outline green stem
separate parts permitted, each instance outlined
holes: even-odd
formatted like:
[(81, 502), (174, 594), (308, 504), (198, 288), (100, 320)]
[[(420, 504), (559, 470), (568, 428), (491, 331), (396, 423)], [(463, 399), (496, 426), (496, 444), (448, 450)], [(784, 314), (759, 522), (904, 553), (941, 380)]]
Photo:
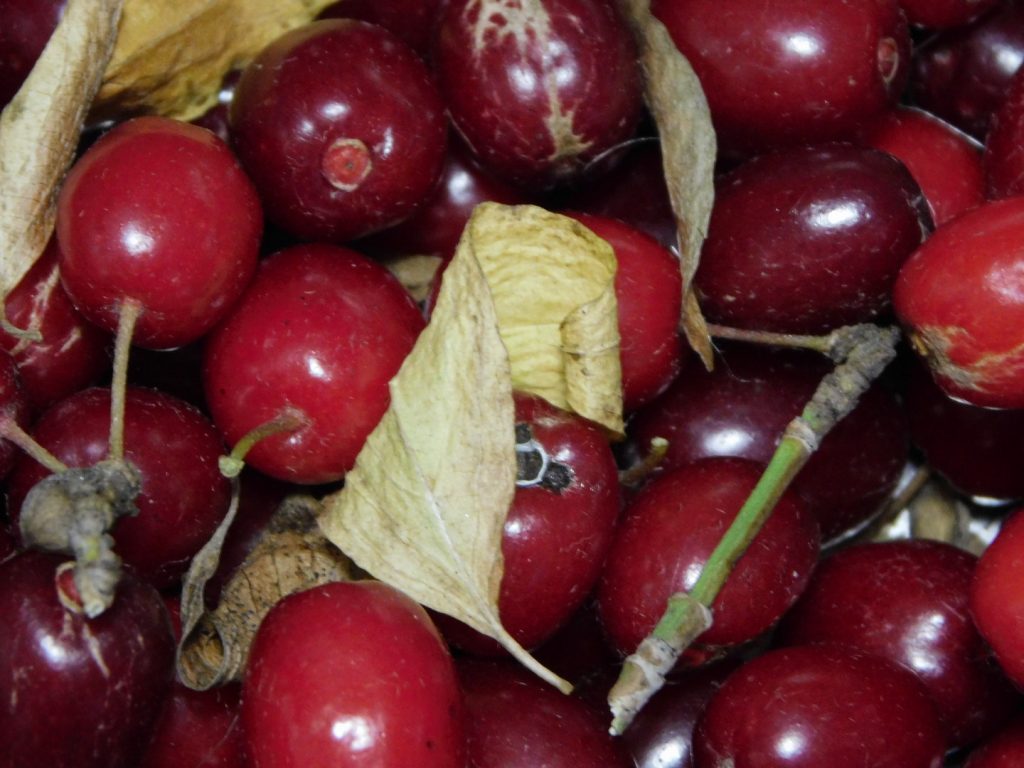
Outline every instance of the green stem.
[(129, 355), (136, 322), (142, 310), (141, 303), (130, 299), (124, 301), (120, 307), (117, 333), (115, 339), (114, 361), (111, 388), (111, 412), (108, 457), (114, 460), (124, 459), (124, 417)]
[(21, 428), (18, 424), (8, 417), (0, 417), (0, 436), (15, 445), (25, 453), (52, 473), (56, 473), (66, 470), (67, 466)]
[(708, 324), (707, 328), (711, 336), (717, 339), (722, 339), (768, 345), (812, 350), (824, 354), (829, 354), (831, 335), (800, 335), (741, 329), (713, 324)]
[(300, 410), (290, 407), (286, 407), (275, 418), (252, 429), (237, 442), (229, 455), (219, 457), (219, 467), (222, 475), (228, 478), (233, 478), (239, 475), (244, 467), (244, 460), (250, 450), (260, 441), (280, 433), (295, 431), (309, 424), (309, 420)]

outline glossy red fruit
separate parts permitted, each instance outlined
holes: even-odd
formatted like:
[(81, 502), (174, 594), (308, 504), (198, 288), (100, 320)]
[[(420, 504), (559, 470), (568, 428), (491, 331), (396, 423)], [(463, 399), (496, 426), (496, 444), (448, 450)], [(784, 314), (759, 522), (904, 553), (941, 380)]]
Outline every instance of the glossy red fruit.
[(25, 395), (37, 411), (96, 382), (110, 367), (110, 335), (84, 319), (73, 306), (59, 280), (57, 240), (51, 240), (44, 252), (14, 289), (5, 297), (4, 304), (7, 318), (14, 327), (37, 329), (43, 340), (36, 342), (15, 338), (0, 330), (0, 347), (11, 354), (17, 364), (20, 376), (25, 385)]
[(736, 327), (795, 333), (819, 333), (847, 324), (869, 321), (888, 308), (891, 289), (902, 263), (922, 241), (930, 223), (920, 188), (900, 162), (884, 153), (847, 144), (830, 144), (795, 149), (754, 158), (718, 180), (715, 203), (695, 282), (704, 311), (711, 320)]
[(811, 646), (773, 651), (752, 661), (731, 676), (710, 703), (698, 727), (695, 742), (696, 765), (702, 768), (725, 768), (730, 765), (745, 768), (862, 768), (940, 768), (946, 744), (933, 706), (919, 682), (909, 672), (881, 658), (850, 649), (828, 646)]
[(67, 0), (1, 0), (0, 5), (0, 19), (4, 20), (0, 28), (0, 110), (12, 99), (29, 73), (63, 15)]
[(1024, 59), (1024, 7), (1015, 2), (1000, 2), (996, 8), (971, 24), (944, 31), (927, 40), (915, 51), (909, 93), (915, 103), (983, 141), (992, 115), (1002, 102), (1012, 79)]
[(241, 293), (256, 267), (262, 219), (258, 198), (228, 147), (212, 133), (192, 125), (158, 117), (143, 117), (122, 123), (101, 137), (71, 169), (62, 187), (58, 205), (57, 236), (59, 241), (61, 281), (78, 309), (91, 321), (110, 331), (117, 328), (120, 304), (129, 298), (138, 301), (144, 308), (135, 328), (133, 343), (152, 348), (173, 348), (197, 339), (221, 319)]
[(618, 311), (624, 409), (631, 412), (661, 393), (678, 374), (682, 364), (682, 346), (678, 331), (682, 299), (682, 280), (679, 261), (672, 253), (646, 234), (613, 219), (585, 214), (570, 214), (611, 245), (615, 252), (617, 263), (615, 289)]
[(464, 738), (461, 697), (453, 663), (444, 645), (423, 609), (403, 594), (381, 582), (333, 583), (289, 596), (275, 606), (261, 624), (253, 643), (243, 686), (242, 719), (249, 768), (304, 768), (329, 765), (344, 768), (363, 766), (435, 768), (464, 768)]
[(231, 106), (232, 139), (241, 161), (259, 190), (268, 219), (301, 239), (341, 242), (392, 226), (410, 215), (432, 190), (443, 165), (446, 136), (444, 108), (423, 61), (404, 43), (382, 27), (355, 20), (328, 19), (288, 32), (266, 47), (244, 71)]
[(787, 0), (783, 3), (765, 3), (758, 0), (735, 1), (724, 5), (713, 0), (654, 0), (651, 10), (665, 23), (676, 44), (693, 65), (707, 96), (721, 149), (725, 155), (750, 155), (766, 150), (853, 136), (857, 128), (897, 100), (909, 72), (910, 40), (906, 22), (895, 0), (854, 0), (837, 4), (823, 4), (814, 0)]
[(1014, 78), (1002, 104), (993, 115), (985, 145), (984, 166), (987, 193), (990, 199), (998, 199), (1024, 193), (1024, 76), (1019, 73)]
[[(718, 458), (701, 460), (656, 477), (630, 502), (601, 577), (597, 594), (599, 613), (611, 640), (623, 654), (632, 653), (662, 615), (668, 599), (674, 592), (691, 590), (709, 556), (758, 481), (764, 466), (744, 459)], [(787, 492), (733, 571), (712, 607), (715, 622), (697, 641), (705, 647), (732, 646), (751, 640), (770, 628), (795, 601), (806, 584), (818, 554), (818, 528), (802, 500), (792, 492)]]
[(139, 764), (140, 768), (244, 768), (243, 737), (239, 720), (239, 686), (234, 684), (205, 691), (193, 691), (177, 683), (168, 698), (144, 756)]
[(627, 768), (633, 764), (607, 732), (607, 725), (598, 714), (581, 701), (564, 695), (513, 663), (473, 662), (462, 661), (458, 666), (460, 684), (465, 698), (467, 742), (467, 768)]
[(998, 4), (1000, 0), (898, 0), (910, 23), (932, 29), (938, 29), (963, 26)]
[[(27, 428), (30, 417), (30, 406), (14, 361), (8, 354), (0, 352), (0, 421), (9, 422), (23, 429)], [(6, 476), (11, 469), (19, 452), (14, 444), (0, 437), (0, 479)]]
[(423, 57), (428, 55), (436, 27), (442, 0), (341, 0), (330, 5), (319, 13), (318, 19), (337, 18), (346, 18), (357, 19), (382, 26), (401, 39)]
[[(512, 205), (530, 202), (522, 191), (493, 177), (480, 166), (456, 135), (450, 139), (445, 163), (438, 186), (415, 214), (403, 222), (378, 234), (361, 240), (355, 247), (370, 254), (384, 258), (401, 255), (435, 255), (447, 259), (453, 256), (464, 227), (477, 204), (488, 201)], [(342, 7), (347, 7), (349, 0), (343, 0)]]
[(981, 204), (985, 200), (984, 179), (981, 160), (980, 146), (977, 141), (934, 115), (915, 108), (900, 106), (886, 113), (867, 129), (864, 139), (872, 146), (893, 155), (901, 161), (921, 187), (936, 226), (940, 226), (964, 212)]
[(1024, 410), (1000, 410), (978, 407), (950, 398), (936, 385), (924, 365), (916, 364), (909, 371), (904, 399), (904, 404), (913, 441), (923, 453), (930, 468), (938, 472), (961, 492), (972, 496), (1004, 500), (1024, 497)]
[[(124, 434), (125, 458), (141, 472), (141, 492), (137, 501), (139, 516), (120, 518), (113, 531), (116, 552), (143, 578), (162, 589), (173, 585), (185, 571), (192, 556), (206, 543), (227, 511), (231, 487), (219, 472), (218, 459), (225, 449), (210, 421), (194, 407), (160, 392), (131, 388), (126, 393)], [(35, 439), (69, 467), (90, 467), (108, 456), (110, 390), (97, 388), (82, 391), (53, 406), (40, 417), (31, 431)], [(8, 508), (12, 518), (17, 519), (25, 496), (38, 481), (51, 474), (28, 456), (21, 455), (8, 482)]]
[(439, 84), (455, 126), (487, 168), (512, 181), (534, 187), (548, 186), (575, 177), (589, 161), (633, 134), (641, 111), (640, 81), (632, 35), (612, 3), (577, 0), (539, 0), (527, 4), (505, 0), (450, 0), (443, 9), (433, 58)]
[(993, 733), (1012, 713), (1020, 703), (1010, 684), (997, 668), (971, 618), (968, 605), (970, 584), (978, 558), (945, 543), (920, 540), (856, 545), (840, 551), (820, 562), (800, 600), (783, 620), (776, 641), (785, 646), (835, 642), (886, 658), (911, 670), (923, 682), (938, 709), (950, 746), (965, 746)]
[[(723, 347), (712, 373), (694, 364), (664, 395), (637, 413), (628, 426), (629, 437), (644, 451), (654, 437), (668, 439), (668, 449), (660, 468), (668, 471), (698, 459), (715, 456), (738, 456), (767, 464), (787, 424), (801, 412), (832, 365), (816, 354), (733, 345)], [(831, 430), (792, 484), (804, 499), (821, 527), (823, 540), (830, 540), (864, 523), (879, 509), (898, 482), (910, 448), (906, 420), (896, 399), (879, 385), (868, 390), (853, 411)]]
[(981, 556), (971, 586), (970, 609), (978, 629), (993, 650), (1002, 669), (1018, 687), (1024, 687), (1024, 610), (1024, 595), (1019, 588), (1024, 576), (1024, 515), (1019, 510), (1005, 521), (997, 537)]
[(1024, 279), (1024, 198), (1011, 198), (978, 207), (938, 230), (905, 264), (896, 283), (893, 296), (895, 310), (915, 349), (926, 359), (937, 382), (949, 394), (979, 406), (1024, 408), (1024, 292), (1020, 288)]
[(1024, 717), (1019, 716), (1001, 731), (980, 745), (972, 751), (966, 763), (964, 768), (1016, 768), (1024, 763)]
[[(93, 620), (60, 604), (56, 575), (61, 558), (37, 553), (24, 553), (0, 566), (0, 615), (4, 629), (0, 636), (0, 738), (4, 746), (0, 758), (2, 768), (135, 768), (150, 736), (172, 680), (175, 646), (167, 613), (157, 592), (126, 572), (121, 578), (112, 607)], [(66, 592), (70, 579), (61, 580)]]
[(300, 411), (308, 426), (260, 441), (245, 459), (257, 470), (282, 480), (307, 484), (337, 481), (351, 468), (363, 443), (391, 402), (387, 385), (411, 349), (425, 322), (411, 297), (385, 268), (351, 250), (327, 245), (305, 245), (283, 250), (263, 261), (253, 283), (229, 318), (208, 337), (204, 362), (204, 385), (213, 419), (231, 445), (249, 431), (280, 416), (287, 408)]
[[(498, 604), (502, 624), (523, 647), (534, 648), (553, 634), (578, 609), (593, 588), (612, 542), (621, 504), (616, 463), (604, 434), (594, 425), (535, 396), (515, 392), (517, 451), (519, 474), (515, 495), (503, 529), (502, 546), (504, 565)], [(439, 619), (446, 638), (462, 649), (491, 655), (504, 653), (497, 643), (444, 616)]]

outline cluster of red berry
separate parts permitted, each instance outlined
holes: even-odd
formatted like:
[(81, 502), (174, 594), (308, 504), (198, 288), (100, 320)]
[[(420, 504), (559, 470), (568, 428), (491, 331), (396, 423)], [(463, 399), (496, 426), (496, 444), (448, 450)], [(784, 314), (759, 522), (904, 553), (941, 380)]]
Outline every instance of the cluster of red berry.
[[(693, 289), (719, 343), (709, 372), (679, 338), (684, 296), (675, 220), (628, 19), (643, 2), (600, 0), (346, 0), (278, 39), (225, 84), (222, 103), (192, 124), (148, 115), (89, 131), (60, 191), (55, 238), (8, 297), (0, 348), (0, 462), (8, 513), (0, 538), (0, 767), (146, 768), (306, 766), (752, 768), (938, 768), (946, 759), (977, 768), (1024, 765), (1020, 688), (1024, 686), (1023, 515), (1009, 516), (1024, 489), (1024, 187), (1024, 28), (1024, 10), (1015, 0), (732, 0), (654, 0), (649, 5), (701, 79), (719, 146), (714, 205)], [(240, 510), (206, 594), (213, 601), (285, 496), (335, 492), (391, 401), (388, 386), (424, 329), (444, 269), (475, 206), (484, 201), (561, 210), (613, 246), (627, 440), (612, 447), (604, 430), (533, 395), (515, 394), (517, 487), (504, 529), (499, 615), (510, 636), (580, 688), (568, 698), (508, 662), (494, 640), (373, 580), (329, 584), (283, 598), (259, 627), (242, 684), (195, 692), (173, 680), (178, 595), (189, 563), (227, 515), (233, 492), (219, 459), (245, 444)], [(894, 365), (827, 436), (781, 499), (711, 605), (713, 621), (621, 739), (609, 736), (602, 701), (621, 661), (654, 629), (671, 595), (690, 589), (758, 481), (788, 423), (799, 416), (832, 364), (810, 348), (841, 326), (899, 323), (908, 342)], [(116, 459), (131, 467), (106, 482), (131, 486), (133, 508), (109, 527), (123, 569), (112, 606), (93, 618), (64, 557), (24, 549), (27, 511), (49, 531), (69, 506), (117, 507), (119, 496), (81, 471)], [(872, 542), (863, 534), (915, 472), (1007, 522), (983, 555), (935, 540)], [(60, 16), (63, 3), (0, 0), (0, 103), (13, 96)], [(384, 264), (409, 255), (440, 257), (432, 293), (419, 304)], [(104, 527), (61, 537), (81, 565), (109, 538)]]

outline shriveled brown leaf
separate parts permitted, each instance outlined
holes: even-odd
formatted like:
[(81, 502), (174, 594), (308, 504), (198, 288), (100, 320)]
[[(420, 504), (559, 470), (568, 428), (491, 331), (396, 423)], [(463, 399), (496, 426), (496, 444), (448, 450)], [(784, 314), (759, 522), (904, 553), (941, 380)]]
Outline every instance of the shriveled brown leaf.
[(313, 497), (295, 496), (285, 500), (275, 513), (256, 545), (223, 589), (219, 604), (211, 611), (204, 610), (203, 595), (206, 582), (216, 570), (224, 536), (231, 521), (227, 519), (210, 542), (195, 558), (185, 581), (182, 596), (182, 641), (179, 647), (177, 664), (179, 679), (190, 688), (201, 690), (242, 678), (252, 641), (262, 620), (274, 605), (288, 595), (326, 583), (353, 579), (352, 562), (324, 537), (316, 521), (323, 508)]
[(717, 147), (708, 104), (698, 78), (691, 65), (675, 46), (667, 29), (650, 11), (650, 0), (619, 0), (620, 7), (632, 26), (638, 45), (645, 86), (645, 98), (658, 129), (668, 192), (677, 222), (684, 291), (682, 324), (690, 344), (701, 356), (706, 366), (711, 367), (713, 356), (710, 338), (692, 287), (692, 281), (698, 267), (701, 247), (706, 236), (714, 197), (714, 170)]
[(53, 231), (60, 183), (73, 158), (84, 118), (114, 46), (123, 0), (70, 0), (61, 21), (24, 84), (0, 116), (0, 296), (6, 295), (23, 277), (44, 249)]
[[(562, 345), (551, 295), (562, 295), (561, 318), (581, 335), (587, 327), (603, 338), (608, 324), (615, 326), (614, 296), (572, 285), (581, 271), (614, 278), (614, 256), (609, 267), (607, 245), (573, 221), (535, 208), (488, 204), (478, 207), (446, 272), (431, 321), (391, 385), (391, 406), (363, 448), (343, 490), (325, 499), (326, 514), (320, 521), (327, 536), (372, 575), (399, 588), (423, 604), (453, 616), (499, 641), (538, 675), (566, 690), (569, 685), (533, 660), (502, 627), (496, 606), (502, 572), (501, 537), (516, 481), (513, 387), (516, 369), (528, 381), (539, 362), (545, 389), (553, 390), (566, 368), (559, 355), (542, 354), (529, 345), (527, 328), (540, 322), (536, 344)], [(607, 365), (603, 348), (590, 371), (590, 354), (572, 350), (594, 387), (611, 386), (596, 371)], [(615, 364), (609, 378), (619, 385), (617, 344), (599, 343), (614, 348)], [(517, 329), (517, 339), (507, 350), (504, 340), (509, 327)]]
[(283, 33), (312, 20), (331, 0), (127, 0), (117, 46), (105, 76), (93, 113), (95, 119), (134, 113), (156, 113), (188, 120), (198, 116), (215, 104), (222, 79), (230, 71), (244, 66), (268, 44)]

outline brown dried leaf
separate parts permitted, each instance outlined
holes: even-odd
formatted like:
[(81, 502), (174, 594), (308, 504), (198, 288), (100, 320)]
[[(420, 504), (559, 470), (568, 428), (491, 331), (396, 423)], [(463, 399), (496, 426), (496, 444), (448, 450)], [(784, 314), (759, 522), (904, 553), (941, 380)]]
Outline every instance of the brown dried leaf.
[(313, 19), (331, 0), (127, 0), (117, 45), (92, 114), (96, 120), (132, 113), (157, 113), (187, 120), (198, 116), (214, 105), (223, 78), (230, 70), (243, 67), (268, 44), (282, 34)]
[(667, 29), (650, 11), (650, 0), (619, 0), (623, 12), (632, 25), (640, 53), (640, 62), (644, 77), (646, 101), (658, 128), (668, 191), (677, 222), (684, 291), (682, 326), (692, 347), (699, 352), (707, 368), (711, 367), (713, 358), (710, 337), (691, 285), (698, 266), (701, 247), (706, 236), (714, 197), (714, 170), (717, 147), (708, 104), (698, 78), (691, 65), (675, 46)]
[(44, 249), (53, 231), (60, 182), (73, 158), (84, 117), (113, 49), (123, 0), (71, 0), (67, 5), (63, 18), (22, 87), (0, 115), (0, 285), (0, 295), (5, 295), (16, 286)]
[(177, 661), (179, 679), (190, 688), (202, 690), (242, 678), (252, 641), (262, 620), (274, 605), (288, 595), (323, 584), (354, 579), (354, 570), (349, 559), (325, 539), (316, 521), (323, 508), (313, 497), (293, 496), (285, 500), (277, 510), (254, 548), (223, 589), (219, 605), (212, 611), (206, 611), (203, 604), (203, 593), (206, 582), (216, 569), (224, 536), (231, 523), (232, 512), (207, 546), (196, 556), (186, 578), (182, 595), (182, 638)]
[[(619, 388), (617, 332), (615, 345), (606, 342), (608, 324), (617, 329), (613, 291), (584, 289), (575, 284), (581, 272), (609, 285), (614, 277), (614, 255), (608, 263), (609, 246), (573, 221), (530, 206), (510, 207), (486, 203), (477, 208), (446, 271), (431, 321), (391, 385), (391, 406), (363, 448), (343, 490), (324, 500), (327, 512), (320, 522), (327, 536), (364, 569), (430, 607), (453, 616), (495, 639), (540, 676), (566, 690), (570, 686), (531, 658), (501, 626), (496, 605), (503, 566), (500, 547), (505, 518), (514, 493), (516, 469), (512, 389), (517, 370), (521, 380), (542, 379), (545, 391), (566, 391), (561, 355), (539, 350), (543, 345), (561, 347), (560, 326), (581, 334), (590, 328), (601, 340), (598, 346), (614, 348), (614, 366), (607, 362), (605, 348), (595, 355), (577, 350), (570, 356), (597, 389), (613, 386), (597, 372), (611, 366), (608, 378)], [(515, 328), (514, 352), (502, 341)], [(555, 311), (553, 293), (561, 297), (561, 312)], [(581, 397), (590, 406), (594, 397)]]

